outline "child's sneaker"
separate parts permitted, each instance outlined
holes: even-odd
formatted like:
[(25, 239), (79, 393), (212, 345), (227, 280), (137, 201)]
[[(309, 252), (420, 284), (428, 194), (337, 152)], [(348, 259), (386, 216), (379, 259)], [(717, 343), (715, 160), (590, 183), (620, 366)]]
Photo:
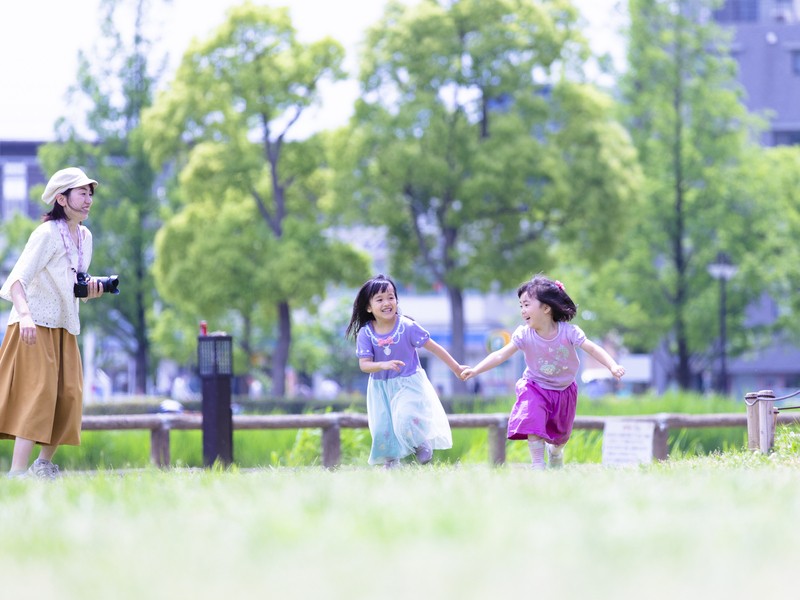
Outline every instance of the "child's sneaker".
[(547, 444), (548, 456), (548, 463), (549, 467), (555, 469), (563, 467), (563, 447), (559, 447), (551, 444)]
[(433, 456), (433, 450), (428, 442), (424, 442), (415, 449), (415, 453), (416, 457), (420, 464), (427, 464), (432, 460)]
[(391, 470), (399, 468), (402, 466), (400, 460), (395, 458), (396, 459), (387, 459), (384, 464), (383, 468), (386, 470)]
[(47, 460), (40, 459), (36, 459), (28, 469), (28, 473), (35, 478), (53, 480), (57, 478), (59, 474), (59, 466)]

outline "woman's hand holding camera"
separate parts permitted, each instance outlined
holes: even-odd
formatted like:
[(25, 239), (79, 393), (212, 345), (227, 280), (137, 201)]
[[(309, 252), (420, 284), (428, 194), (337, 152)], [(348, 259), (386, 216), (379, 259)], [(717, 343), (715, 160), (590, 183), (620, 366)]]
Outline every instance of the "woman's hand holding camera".
[(98, 278), (91, 277), (87, 282), (88, 290), (87, 299), (91, 299), (100, 297), (104, 293), (104, 289), (102, 284)]

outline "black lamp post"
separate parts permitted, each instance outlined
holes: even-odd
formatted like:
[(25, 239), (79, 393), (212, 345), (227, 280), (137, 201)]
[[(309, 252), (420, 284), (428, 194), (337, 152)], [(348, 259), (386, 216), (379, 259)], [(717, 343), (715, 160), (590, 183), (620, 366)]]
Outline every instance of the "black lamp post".
[(726, 359), (726, 283), (737, 274), (738, 267), (732, 263), (728, 255), (723, 252), (719, 252), (714, 262), (708, 265), (708, 271), (712, 278), (719, 280), (720, 284), (720, 370), (718, 387), (718, 391), (722, 394), (727, 394), (728, 388), (728, 379)]

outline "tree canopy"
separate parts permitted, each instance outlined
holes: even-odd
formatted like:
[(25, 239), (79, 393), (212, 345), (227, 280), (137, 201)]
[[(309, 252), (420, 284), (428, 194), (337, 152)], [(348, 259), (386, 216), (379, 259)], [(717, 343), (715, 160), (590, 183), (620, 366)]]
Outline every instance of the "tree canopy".
[[(319, 101), (320, 81), (342, 79), (343, 48), (330, 38), (307, 44), (299, 42), (287, 11), (246, 3), (229, 11), (226, 21), (206, 40), (197, 41), (185, 54), (174, 80), (145, 116), (146, 146), (154, 165), (172, 163), (178, 176), (175, 200), (176, 211), (159, 236), (156, 258), (157, 284), (160, 294), (183, 312), (203, 311), (211, 315), (235, 315), (244, 345), (249, 343), (251, 327), (257, 317), (264, 328), (271, 318), (277, 331), (271, 353), (273, 394), (283, 395), (291, 337), (291, 308), (313, 308), (331, 284), (355, 284), (367, 276), (367, 258), (346, 243), (326, 235), (327, 211), (323, 201), (327, 184), (325, 147), (321, 135), (304, 140), (290, 139), (291, 130), (306, 109)], [(180, 293), (184, 285), (191, 286), (191, 294)]]
[[(741, 182), (749, 177), (747, 163), (756, 123), (746, 112), (729, 50), (729, 35), (707, 18), (713, 3), (664, 0), (630, 0), (629, 68), (623, 79), (625, 118), (638, 151), (646, 180), (641, 203), (635, 217), (634, 235), (626, 237), (622, 252), (601, 274), (603, 285), (615, 288), (615, 305), (620, 308), (619, 326), (630, 346), (648, 351), (665, 341), (668, 355), (675, 358), (667, 367), (672, 379), (682, 388), (697, 387), (696, 376), (714, 356), (719, 295), (707, 267), (721, 250), (740, 263), (757, 245), (748, 232), (752, 223), (759, 221), (760, 200), (744, 192)], [(751, 294), (745, 288), (729, 305), (732, 322), (739, 322)]]
[(446, 2), (425, 0), (412, 6), (390, 2), (381, 21), (368, 34), (361, 70), (362, 99), (358, 102), (352, 130), (339, 156), (352, 162), (339, 186), (342, 209), (351, 207), (388, 228), (393, 274), (400, 282), (424, 286), (441, 285), (447, 290), (452, 312), (453, 344), (450, 351), (458, 361), (464, 358), (463, 294), (466, 289), (486, 290), (498, 283), (507, 290), (538, 271), (569, 262), (577, 251), (593, 263), (614, 250), (636, 200), (640, 176), (634, 148), (624, 128), (615, 119), (614, 105), (610, 98), (581, 80), (580, 67), (588, 52), (576, 26), (577, 13), (570, 3), (515, 0)]

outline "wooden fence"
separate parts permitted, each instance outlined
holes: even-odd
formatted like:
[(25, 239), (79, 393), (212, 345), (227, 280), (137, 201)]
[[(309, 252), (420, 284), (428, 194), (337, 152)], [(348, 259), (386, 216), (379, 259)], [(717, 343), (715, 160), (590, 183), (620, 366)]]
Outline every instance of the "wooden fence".
[(748, 434), (748, 446), (750, 450), (759, 451), (766, 454), (772, 451), (775, 439), (775, 432), (777, 423), (789, 423), (800, 422), (800, 417), (796, 413), (790, 414), (781, 411), (800, 409), (800, 406), (784, 406), (776, 407), (775, 403), (790, 399), (800, 395), (800, 390), (777, 398), (772, 390), (762, 390), (757, 392), (750, 392), (746, 394), (745, 398)]
[[(341, 412), (337, 413), (290, 415), (233, 415), (233, 431), (252, 430), (321, 428), (321, 462), (324, 468), (337, 467), (341, 461), (340, 431), (344, 428), (368, 428), (366, 414)], [(170, 449), (170, 430), (202, 430), (202, 414), (146, 414), (148, 415), (83, 416), (83, 431), (136, 430), (151, 430), (151, 463), (160, 467), (167, 467), (171, 464)], [(603, 416), (576, 416), (573, 429), (603, 430), (607, 421), (618, 419), (654, 422), (653, 457), (659, 460), (668, 459), (668, 439), (670, 430), (688, 428), (747, 427), (751, 436), (747, 413), (691, 414), (660, 413), (659, 414), (617, 417)], [(506, 458), (506, 433), (508, 413), (488, 414), (448, 414), (451, 428), (488, 428), (488, 457), (491, 464), (504, 465)], [(800, 414), (775, 414), (774, 423), (800, 423)]]

